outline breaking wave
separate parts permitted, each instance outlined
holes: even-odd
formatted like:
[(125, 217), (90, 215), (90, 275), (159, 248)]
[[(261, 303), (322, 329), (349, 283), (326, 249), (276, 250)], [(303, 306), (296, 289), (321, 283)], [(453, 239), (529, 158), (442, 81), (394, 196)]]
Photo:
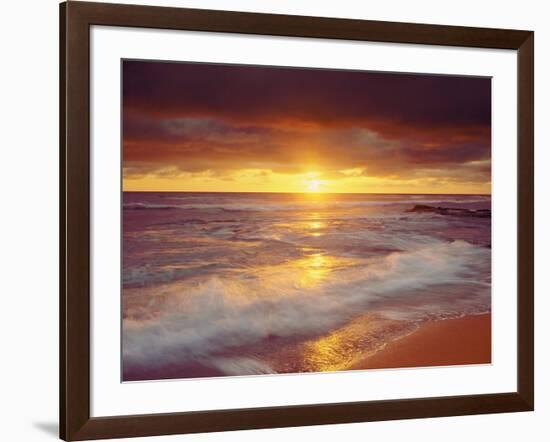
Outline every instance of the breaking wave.
[[(257, 373), (269, 373), (269, 365), (252, 359), (237, 359), (225, 357), (224, 352), (229, 349), (257, 343), (273, 337), (316, 336), (329, 332), (351, 320), (360, 312), (366, 310), (402, 320), (414, 321), (436, 317), (450, 317), (490, 310), (490, 250), (460, 240), (451, 242), (434, 241), (407, 252), (395, 252), (369, 262), (341, 268), (333, 276), (312, 287), (305, 289), (283, 268), (283, 275), (273, 272), (245, 277), (241, 275), (224, 277), (214, 276), (194, 285), (176, 284), (168, 289), (166, 301), (155, 315), (147, 319), (126, 318), (123, 323), (123, 354), (125, 365), (152, 367), (189, 361), (208, 361), (227, 374), (243, 374), (243, 366), (249, 367), (244, 372)], [(395, 308), (395, 304), (410, 304), (408, 309)]]

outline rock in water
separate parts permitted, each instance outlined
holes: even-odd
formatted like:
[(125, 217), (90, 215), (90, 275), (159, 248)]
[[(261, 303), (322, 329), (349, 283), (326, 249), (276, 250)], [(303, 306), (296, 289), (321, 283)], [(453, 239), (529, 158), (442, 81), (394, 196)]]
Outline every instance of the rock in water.
[(412, 208), (405, 211), (411, 213), (434, 213), (442, 215), (460, 216), (467, 217), (472, 217), (491, 218), (491, 209), (474, 209), (456, 208), (438, 207), (426, 205), (416, 205)]

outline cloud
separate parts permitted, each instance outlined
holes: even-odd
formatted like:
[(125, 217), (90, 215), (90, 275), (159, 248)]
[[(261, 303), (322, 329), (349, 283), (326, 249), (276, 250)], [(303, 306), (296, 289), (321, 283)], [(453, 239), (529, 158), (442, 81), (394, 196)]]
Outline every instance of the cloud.
[(225, 177), (239, 169), (262, 169), (280, 173), (301, 173), (313, 168), (322, 171), (325, 177), (337, 177), (344, 170), (363, 170), (366, 175), (385, 177), (397, 175), (405, 177), (443, 173), (460, 179), (455, 172), (460, 169), (464, 180), (490, 181), (490, 168), (471, 165), (490, 161), (491, 85), (489, 78), (401, 74), (180, 63), (170, 63), (125, 61), (123, 67), (123, 128), (125, 176), (146, 174), (195, 173), (207, 170)]
[(377, 73), (355, 71), (281, 68), (191, 63), (164, 63), (125, 61), (123, 68), (124, 81), (123, 88), (125, 106), (135, 111), (164, 116), (179, 117), (214, 115), (231, 120), (263, 122), (269, 124), (292, 121), (326, 125), (355, 125), (373, 120), (382, 122), (390, 120), (400, 124), (431, 125), (490, 125), (490, 79), (470, 77)]

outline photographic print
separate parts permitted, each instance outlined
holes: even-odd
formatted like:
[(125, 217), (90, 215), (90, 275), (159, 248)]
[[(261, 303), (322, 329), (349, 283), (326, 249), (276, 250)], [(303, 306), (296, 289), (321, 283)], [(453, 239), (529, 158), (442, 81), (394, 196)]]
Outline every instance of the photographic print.
[(122, 144), (123, 166), (122, 231), (122, 381), (132, 381), (480, 364), (491, 363), (491, 78), (482, 77), (177, 62), (122, 60)]

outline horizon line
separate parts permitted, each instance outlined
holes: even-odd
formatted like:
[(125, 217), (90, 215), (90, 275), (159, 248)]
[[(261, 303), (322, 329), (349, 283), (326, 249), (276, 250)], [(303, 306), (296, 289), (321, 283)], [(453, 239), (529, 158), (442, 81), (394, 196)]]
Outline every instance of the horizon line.
[(468, 196), (492, 196), (492, 193), (421, 193), (384, 192), (286, 192), (264, 191), (193, 191), (187, 190), (183, 191), (179, 190), (122, 190), (122, 193), (206, 193), (245, 194), (290, 194), (313, 195), (445, 195)]

